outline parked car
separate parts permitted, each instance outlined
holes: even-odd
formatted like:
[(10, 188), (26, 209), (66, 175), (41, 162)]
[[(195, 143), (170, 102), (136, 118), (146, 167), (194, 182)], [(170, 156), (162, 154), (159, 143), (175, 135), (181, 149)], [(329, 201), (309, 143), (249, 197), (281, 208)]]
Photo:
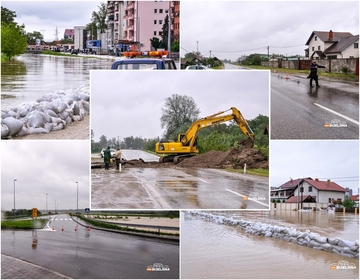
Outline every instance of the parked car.
[(131, 59), (126, 59), (116, 60), (112, 65), (111, 69), (116, 70), (175, 70), (177, 69), (174, 60), (170, 59), (150, 58), (133, 58)]
[(190, 65), (186, 67), (185, 70), (214, 70), (204, 65)]
[[(116, 150), (111, 148), (110, 151), (112, 159), (114, 157), (115, 157)], [(102, 159), (104, 157), (104, 153), (105, 149), (102, 149), (100, 155)]]

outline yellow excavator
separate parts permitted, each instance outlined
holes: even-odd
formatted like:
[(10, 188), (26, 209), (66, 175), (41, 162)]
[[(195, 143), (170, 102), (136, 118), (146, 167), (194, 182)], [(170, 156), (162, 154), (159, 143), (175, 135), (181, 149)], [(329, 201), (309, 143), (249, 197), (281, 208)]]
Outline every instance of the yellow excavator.
[[(160, 163), (169, 162), (174, 161), (172, 162), (178, 163), (184, 159), (195, 155), (198, 153), (197, 144), (197, 132), (202, 129), (207, 127), (228, 121), (235, 120), (241, 130), (247, 138), (246, 140), (240, 142), (241, 145), (247, 148), (252, 148), (255, 140), (255, 136), (247, 122), (238, 109), (231, 107), (231, 109), (214, 114), (196, 121), (190, 126), (186, 133), (179, 134), (177, 141), (162, 140), (156, 144), (155, 150), (157, 154), (164, 154), (164, 156), (160, 156), (159, 161)], [(224, 115), (223, 114), (232, 109), (232, 113)]]

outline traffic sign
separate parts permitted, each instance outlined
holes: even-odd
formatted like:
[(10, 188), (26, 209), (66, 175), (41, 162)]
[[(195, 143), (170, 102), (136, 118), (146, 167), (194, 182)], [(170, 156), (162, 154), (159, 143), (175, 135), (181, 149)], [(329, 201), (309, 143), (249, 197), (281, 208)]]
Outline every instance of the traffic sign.
[(85, 213), (90, 213), (90, 208), (85, 208)]
[(38, 209), (37, 208), (33, 208), (32, 210), (32, 214), (33, 218), (36, 218), (37, 217), (37, 213)]

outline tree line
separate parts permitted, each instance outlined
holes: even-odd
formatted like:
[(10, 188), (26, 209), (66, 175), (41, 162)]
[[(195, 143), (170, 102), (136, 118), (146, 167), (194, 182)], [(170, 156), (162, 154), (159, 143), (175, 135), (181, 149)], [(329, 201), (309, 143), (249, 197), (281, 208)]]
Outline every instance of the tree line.
[[(165, 99), (165, 103), (162, 109), (162, 114), (160, 120), (161, 127), (164, 131), (161, 139), (176, 141), (178, 134), (185, 133), (192, 123), (199, 119), (200, 110), (197, 106), (193, 98), (185, 95), (181, 95), (173, 94), (172, 96)], [(240, 141), (247, 139), (234, 120), (227, 123), (222, 123), (203, 129), (198, 132), (198, 148), (200, 153), (205, 153), (211, 150), (216, 150), (225, 151), (232, 147), (238, 147)], [(91, 147), (92, 153), (97, 153), (108, 146), (112, 148), (131, 149), (139, 149), (151, 151), (155, 151), (155, 144), (161, 140), (158, 138), (146, 138), (129, 136), (122, 139), (118, 138), (107, 138), (104, 134), (100, 137), (98, 142), (94, 142), (94, 132), (92, 129), (91, 134)], [(258, 149), (265, 154), (269, 156), (269, 138), (267, 132), (269, 124), (269, 117), (265, 116), (259, 114), (255, 119), (247, 121), (255, 136), (254, 148)]]

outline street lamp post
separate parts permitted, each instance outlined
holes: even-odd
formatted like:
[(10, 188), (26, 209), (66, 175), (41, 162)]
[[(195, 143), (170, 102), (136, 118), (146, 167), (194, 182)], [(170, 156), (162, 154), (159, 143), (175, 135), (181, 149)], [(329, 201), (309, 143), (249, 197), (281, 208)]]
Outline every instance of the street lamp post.
[(74, 182), (77, 184), (77, 214), (78, 212), (78, 182)]
[(47, 201), (48, 197), (48, 193), (46, 193), (46, 212), (48, 215), (48, 209), (47, 211), (48, 207), (48, 201), (47, 203), (48, 199)]
[(18, 179), (14, 179), (14, 211), (13, 216), (15, 220), (15, 183), (17, 180)]

